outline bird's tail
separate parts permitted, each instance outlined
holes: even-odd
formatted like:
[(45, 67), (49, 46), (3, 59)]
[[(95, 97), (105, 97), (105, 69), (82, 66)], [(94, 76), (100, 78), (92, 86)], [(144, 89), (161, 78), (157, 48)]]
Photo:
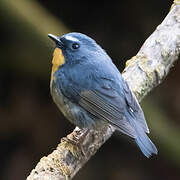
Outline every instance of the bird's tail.
[(158, 152), (156, 147), (146, 134), (143, 136), (138, 136), (135, 140), (135, 141), (144, 155), (148, 158), (153, 154), (157, 154)]
[(135, 141), (140, 149), (144, 155), (148, 158), (153, 154), (157, 154), (158, 152), (156, 147), (144, 131), (140, 126), (139, 128), (137, 124), (136, 127), (137, 136), (135, 140)]
[(144, 155), (148, 158), (153, 154), (157, 154), (158, 152), (156, 147), (147, 135), (145, 131), (147, 130), (145, 129), (144, 128), (140, 122), (139, 124), (139, 121), (135, 120), (140, 117), (135, 117), (133, 113), (130, 110), (127, 114), (126, 110), (125, 113), (126, 117), (130, 124), (133, 128), (135, 130), (136, 136), (134, 138), (136, 143)]

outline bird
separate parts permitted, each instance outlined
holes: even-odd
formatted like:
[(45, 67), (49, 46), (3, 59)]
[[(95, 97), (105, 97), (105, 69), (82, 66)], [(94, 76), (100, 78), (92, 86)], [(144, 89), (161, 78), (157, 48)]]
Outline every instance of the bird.
[(158, 152), (156, 147), (147, 135), (149, 131), (143, 111), (135, 96), (131, 90), (127, 82), (123, 78), (121, 74), (106, 51), (92, 38), (84, 34), (76, 32), (72, 32), (59, 36), (48, 34), (48, 37), (55, 42), (55, 47), (52, 60), (52, 67), (50, 85), (50, 90), (53, 100), (59, 109), (70, 122), (81, 129), (86, 128), (86, 129), (97, 128), (105, 123), (109, 124), (122, 133), (132, 138), (145, 156), (148, 158), (154, 154), (157, 154)]

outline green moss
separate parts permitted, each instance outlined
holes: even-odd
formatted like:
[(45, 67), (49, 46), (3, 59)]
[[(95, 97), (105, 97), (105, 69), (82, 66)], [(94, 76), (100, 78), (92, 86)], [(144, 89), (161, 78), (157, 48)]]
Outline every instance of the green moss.
[(163, 78), (161, 77), (163, 65), (161, 64), (160, 63), (156, 69), (156, 72), (159, 78), (158, 80), (161, 80)]
[(71, 154), (76, 158), (78, 158), (82, 155), (81, 150), (78, 146), (66, 141), (62, 141), (60, 145), (61, 146), (66, 149), (68, 149)]
[(179, 5), (180, 5), (180, 0), (174, 0), (174, 4)]
[(126, 66), (124, 67), (127, 67), (134, 63), (134, 62), (137, 58), (138, 57), (134, 56), (132, 58), (126, 61)]
[(176, 5), (180, 5), (180, 0), (174, 0), (174, 1), (170, 9), (170, 10)]
[(148, 62), (148, 60), (146, 56), (142, 56), (141, 59), (142, 64), (147, 64)]
[(146, 88), (142, 88), (140, 94), (141, 98), (144, 97), (147, 91), (146, 92)]

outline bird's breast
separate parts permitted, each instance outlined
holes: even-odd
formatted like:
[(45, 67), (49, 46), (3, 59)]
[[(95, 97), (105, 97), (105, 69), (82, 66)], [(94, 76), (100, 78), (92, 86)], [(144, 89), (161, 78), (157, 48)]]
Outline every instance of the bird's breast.
[(52, 85), (52, 81), (56, 79), (55, 78), (54, 74), (59, 68), (61, 66), (65, 63), (65, 59), (61, 49), (57, 48), (54, 50), (54, 52), (52, 61), (52, 65), (51, 78), (51, 83)]
[(73, 103), (67, 98), (65, 97), (61, 91), (54, 82), (52, 82), (51, 91), (51, 93), (53, 100), (58, 107), (59, 109), (64, 115), (71, 123), (75, 123), (75, 119), (77, 117), (73, 115), (76, 113), (78, 113), (79, 109), (77, 105)]

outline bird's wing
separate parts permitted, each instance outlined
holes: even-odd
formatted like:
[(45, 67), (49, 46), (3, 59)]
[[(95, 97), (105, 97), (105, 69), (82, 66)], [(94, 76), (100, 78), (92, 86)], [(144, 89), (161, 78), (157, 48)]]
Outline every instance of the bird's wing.
[[(81, 64), (76, 65), (76, 68), (71, 68), (61, 79), (57, 78), (58, 83), (59, 87), (65, 96), (74, 102), (78, 104), (86, 110), (98, 118), (103, 120), (115, 126), (122, 132), (132, 137), (136, 138), (136, 130), (132, 125), (130, 121), (131, 120), (138, 121), (138, 114), (140, 107), (137, 103), (136, 99), (132, 95), (130, 89), (128, 89), (128, 85), (124, 83), (120, 74), (115, 68), (112, 63), (108, 65), (109, 61), (107, 63), (99, 62), (98, 66), (92, 63), (82, 67)], [(131, 117), (128, 120), (125, 114), (125, 110), (130, 111), (132, 108), (135, 113), (135, 117)], [(145, 120), (144, 118), (140, 124), (143, 124)], [(84, 69), (87, 69), (86, 73), (84, 73)], [(143, 127), (147, 130), (146, 126), (141, 126)], [(60, 74), (63, 76), (63, 73)]]
[(143, 129), (146, 133), (149, 133), (149, 129), (146, 122), (143, 111), (142, 110), (135, 96), (130, 89), (127, 83), (124, 79), (122, 79), (123, 83), (122, 83), (124, 91), (124, 93), (127, 105), (128, 105), (130, 111), (133, 110), (133, 115), (135, 118), (137, 123), (139, 123), (139, 124)]
[(80, 95), (79, 105), (95, 116), (109, 123), (117, 128), (123, 133), (130, 136), (131, 137), (135, 138), (136, 137), (136, 133), (134, 129), (129, 123), (126, 119), (124, 115), (124, 102), (122, 98), (114, 91), (107, 89), (100, 89), (96, 90), (86, 90), (81, 92)]

